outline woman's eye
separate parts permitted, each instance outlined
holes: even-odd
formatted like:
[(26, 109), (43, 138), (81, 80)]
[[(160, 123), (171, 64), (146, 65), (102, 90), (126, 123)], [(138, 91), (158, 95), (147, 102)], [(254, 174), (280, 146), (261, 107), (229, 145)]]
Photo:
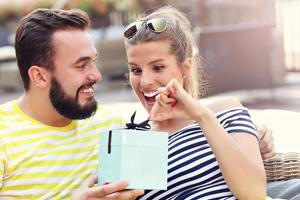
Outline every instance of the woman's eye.
[(143, 71), (141, 69), (136, 67), (132, 67), (131, 69), (130, 67), (130, 72), (137, 75), (138, 74), (139, 74)]
[(165, 67), (162, 65), (157, 65), (153, 66), (153, 68), (154, 71), (159, 71), (163, 69)]

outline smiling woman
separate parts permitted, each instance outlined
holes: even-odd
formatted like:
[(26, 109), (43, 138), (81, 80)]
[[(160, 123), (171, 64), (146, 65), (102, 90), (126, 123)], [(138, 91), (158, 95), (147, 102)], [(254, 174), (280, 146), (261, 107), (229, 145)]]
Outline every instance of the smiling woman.
[[(242, 107), (237, 100), (230, 99), (219, 101), (208, 105), (196, 99), (204, 93), (202, 89), (205, 85), (201, 73), (197, 73), (197, 68), (201, 70), (197, 48), (191, 30), (191, 26), (184, 14), (172, 7), (163, 7), (129, 25), (124, 32), (126, 50), (128, 59), (130, 84), (142, 104), (149, 114), (153, 130), (169, 132), (168, 187), (166, 191), (153, 190), (146, 193), (141, 199), (237, 199), (265, 199), (266, 195), (265, 174), (257, 140), (257, 134), (247, 109)], [(241, 178), (244, 174), (248, 175), (247, 180)]]
[(172, 78), (176, 78), (183, 85), (183, 79), (182, 72), (176, 68), (177, 62), (175, 57), (169, 53), (169, 41), (158, 41), (143, 43), (139, 45), (127, 48), (128, 62), (129, 60), (130, 82), (138, 97), (148, 112), (150, 112), (155, 102), (156, 102), (155, 97), (158, 93), (156, 85), (165, 86)]

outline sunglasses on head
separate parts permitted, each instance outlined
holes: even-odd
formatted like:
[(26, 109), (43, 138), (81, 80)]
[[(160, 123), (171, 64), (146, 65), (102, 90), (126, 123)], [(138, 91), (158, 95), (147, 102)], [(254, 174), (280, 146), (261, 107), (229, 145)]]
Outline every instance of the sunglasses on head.
[(145, 21), (141, 21), (135, 22), (129, 25), (124, 32), (124, 37), (126, 38), (130, 38), (134, 36), (137, 32), (140, 27), (145, 23), (150, 30), (156, 33), (160, 33), (164, 31), (165, 30), (167, 26), (167, 22), (165, 19), (161, 18), (155, 18)]

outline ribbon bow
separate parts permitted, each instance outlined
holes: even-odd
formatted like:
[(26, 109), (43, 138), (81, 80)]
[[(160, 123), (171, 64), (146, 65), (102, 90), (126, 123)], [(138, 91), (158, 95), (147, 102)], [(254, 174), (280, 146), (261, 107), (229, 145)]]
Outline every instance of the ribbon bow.
[(127, 127), (126, 129), (142, 130), (149, 130), (151, 127), (148, 122), (150, 121), (148, 120), (146, 120), (138, 124), (135, 124), (134, 121), (136, 113), (136, 110), (131, 117), (130, 123), (126, 123), (126, 127)]

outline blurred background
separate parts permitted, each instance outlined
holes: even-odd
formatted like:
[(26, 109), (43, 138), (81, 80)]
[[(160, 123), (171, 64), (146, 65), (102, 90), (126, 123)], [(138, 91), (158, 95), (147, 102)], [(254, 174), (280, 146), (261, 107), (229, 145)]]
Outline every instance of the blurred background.
[(273, 132), (275, 148), (277, 152), (300, 152), (299, 138), (300, 134), (300, 0), (0, 0), (0, 104), (19, 97), (23, 92), (23, 85), (17, 68), (14, 46), (14, 34), (19, 20), (28, 13), (37, 8), (58, 8), (63, 9), (78, 8), (87, 12), (92, 21), (91, 34), (98, 52), (97, 66), (102, 73), (103, 79), (96, 87), (96, 98), (101, 105), (130, 116), (134, 110), (138, 110), (137, 115), (139, 119), (147, 117), (147, 114), (133, 93), (126, 80), (127, 68), (127, 60), (122, 36), (125, 27), (143, 13), (148, 13), (166, 4), (172, 5), (183, 11), (191, 21), (193, 30), (203, 63), (203, 67), (209, 86), (206, 94), (201, 97), (208, 101), (230, 96), (237, 98), (248, 108), (255, 124), (265, 123)]
[(193, 30), (203, 61), (203, 67), (209, 83), (208, 92), (202, 97), (234, 96), (239, 98), (246, 106), (256, 109), (275, 108), (296, 111), (300, 111), (300, 11), (300, 0), (187, 0), (183, 1), (177, 0), (0, 0), (0, 103), (10, 100), (20, 95), (23, 90), (16, 63), (14, 48), (14, 34), (19, 19), (34, 9), (43, 7), (50, 8), (80, 8), (88, 13), (92, 21), (91, 33), (99, 53), (98, 66), (103, 75), (103, 80), (97, 87), (97, 97), (101, 103), (130, 102), (137, 100), (126, 82), (127, 62), (122, 35), (126, 25), (135, 20), (137, 16), (151, 11), (166, 4), (172, 5), (185, 12), (192, 23)]

